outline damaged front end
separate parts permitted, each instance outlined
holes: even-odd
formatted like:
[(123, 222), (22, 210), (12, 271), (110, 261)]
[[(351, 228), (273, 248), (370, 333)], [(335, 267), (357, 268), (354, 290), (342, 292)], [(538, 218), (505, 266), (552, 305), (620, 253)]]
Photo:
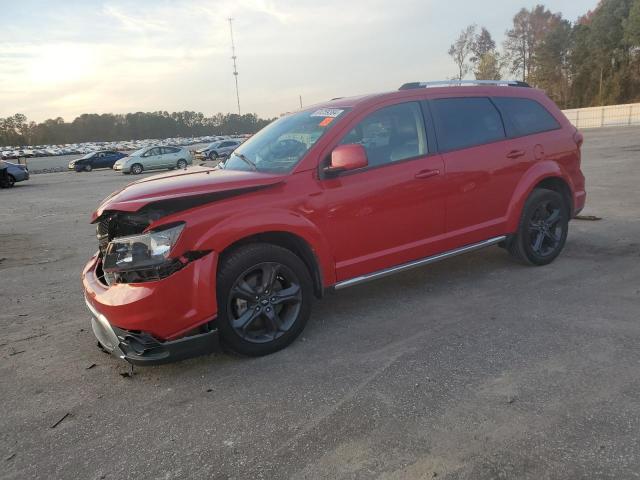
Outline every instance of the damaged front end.
[(96, 227), (96, 233), (98, 240), (101, 271), (99, 277), (109, 286), (119, 283), (138, 283), (161, 280), (173, 274), (190, 262), (206, 255), (209, 251), (188, 252), (177, 258), (170, 258), (169, 254), (179, 238), (184, 226), (184, 222), (176, 222), (162, 225), (155, 228), (149, 227), (162, 216), (162, 212), (153, 211), (149, 213), (106, 212), (99, 218)]
[[(91, 276), (93, 282), (85, 275), (86, 303), (93, 316), (92, 327), (100, 346), (108, 352), (132, 364), (147, 365), (166, 363), (213, 352), (219, 350), (218, 333), (213, 323), (215, 316), (215, 300), (193, 299), (190, 291), (198, 292), (193, 287), (199, 284), (206, 288), (215, 274), (214, 259), (209, 259), (202, 265), (194, 265), (194, 261), (206, 256), (211, 251), (189, 251), (176, 257), (169, 256), (185, 227), (185, 222), (157, 223), (171, 212), (155, 209), (143, 209), (137, 213), (106, 211), (95, 220), (99, 251), (92, 261)], [(149, 288), (143, 288), (150, 282), (156, 282)], [(209, 287), (213, 297), (216, 289)], [(196, 308), (200, 303), (204, 308)], [(156, 333), (160, 327), (162, 332)]]

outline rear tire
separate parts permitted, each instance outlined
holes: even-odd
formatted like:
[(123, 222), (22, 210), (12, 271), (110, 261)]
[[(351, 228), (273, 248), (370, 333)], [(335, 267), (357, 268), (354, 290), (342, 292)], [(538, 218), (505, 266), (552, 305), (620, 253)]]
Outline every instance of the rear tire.
[(136, 163), (131, 166), (131, 173), (135, 175), (141, 174), (143, 171), (144, 170), (142, 165), (138, 163)]
[(313, 286), (310, 274), (303, 261), (291, 251), (276, 245), (256, 243), (238, 248), (222, 258), (217, 278), (218, 317), (216, 321), (223, 342), (236, 352), (249, 356), (260, 356), (273, 353), (286, 347), (302, 332), (309, 318), (312, 299)]
[(568, 232), (569, 208), (564, 198), (557, 192), (546, 189), (536, 189), (531, 193), (524, 206), (516, 234), (509, 239), (507, 246), (509, 253), (517, 260), (526, 264), (540, 266), (549, 264), (559, 255), (565, 244)]

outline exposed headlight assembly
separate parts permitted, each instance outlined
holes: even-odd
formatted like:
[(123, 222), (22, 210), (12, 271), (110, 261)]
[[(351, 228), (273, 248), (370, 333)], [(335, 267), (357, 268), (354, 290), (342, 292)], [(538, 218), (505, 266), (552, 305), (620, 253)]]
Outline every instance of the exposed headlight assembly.
[(184, 223), (175, 223), (163, 227), (161, 230), (156, 230), (143, 234), (117, 238), (113, 239), (108, 245), (104, 254), (102, 266), (104, 273), (105, 281), (110, 285), (116, 283), (133, 283), (157, 280), (164, 278), (183, 267), (183, 263), (178, 259), (170, 259), (169, 255), (171, 250), (176, 243), (184, 227)]

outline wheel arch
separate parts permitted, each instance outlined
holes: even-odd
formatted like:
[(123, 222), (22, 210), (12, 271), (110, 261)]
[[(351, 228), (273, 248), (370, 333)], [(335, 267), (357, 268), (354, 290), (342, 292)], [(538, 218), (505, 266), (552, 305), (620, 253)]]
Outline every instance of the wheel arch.
[(575, 206), (574, 203), (574, 190), (570, 178), (564, 171), (558, 163), (550, 161), (544, 161), (536, 164), (523, 175), (513, 194), (507, 213), (507, 233), (512, 233), (516, 231), (524, 205), (531, 192), (538, 188), (546, 188), (560, 193), (568, 203), (572, 218)]
[(545, 178), (540, 181), (534, 186), (532, 190), (542, 188), (554, 191), (560, 194), (563, 198), (567, 204), (570, 212), (574, 212), (574, 206), (573, 197), (571, 189), (569, 185), (562, 177), (556, 176), (551, 176)]
[(314, 287), (314, 293), (317, 298), (321, 298), (324, 293), (322, 270), (318, 257), (311, 245), (302, 237), (289, 231), (275, 230), (270, 230), (252, 234), (238, 239), (226, 246), (219, 254), (218, 263), (222, 262), (225, 256), (242, 246), (255, 243), (266, 243), (279, 246), (288, 249), (300, 258), (308, 269), (311, 275)]

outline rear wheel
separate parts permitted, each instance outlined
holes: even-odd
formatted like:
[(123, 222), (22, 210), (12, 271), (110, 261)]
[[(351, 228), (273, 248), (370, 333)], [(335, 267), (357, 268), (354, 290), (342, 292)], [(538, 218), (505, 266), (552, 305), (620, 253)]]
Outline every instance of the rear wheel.
[(518, 230), (515, 236), (511, 238), (508, 244), (508, 249), (511, 255), (521, 262), (533, 265), (545, 265), (550, 263), (559, 255), (563, 248), (568, 234), (569, 208), (561, 194), (554, 191), (545, 189), (536, 189), (531, 193), (524, 206)]
[(131, 166), (131, 173), (136, 175), (142, 173), (143, 169), (143, 167), (141, 164), (137, 163)]
[(257, 356), (273, 353), (289, 345), (302, 332), (309, 318), (312, 293), (312, 282), (308, 269), (300, 258), (285, 248), (268, 244), (251, 244), (237, 249), (223, 259), (218, 273), (217, 296), (219, 308), (217, 321), (222, 340), (235, 351), (244, 355)]
[(187, 165), (187, 161), (183, 159), (179, 159), (177, 163), (177, 168), (180, 169), (186, 169)]

